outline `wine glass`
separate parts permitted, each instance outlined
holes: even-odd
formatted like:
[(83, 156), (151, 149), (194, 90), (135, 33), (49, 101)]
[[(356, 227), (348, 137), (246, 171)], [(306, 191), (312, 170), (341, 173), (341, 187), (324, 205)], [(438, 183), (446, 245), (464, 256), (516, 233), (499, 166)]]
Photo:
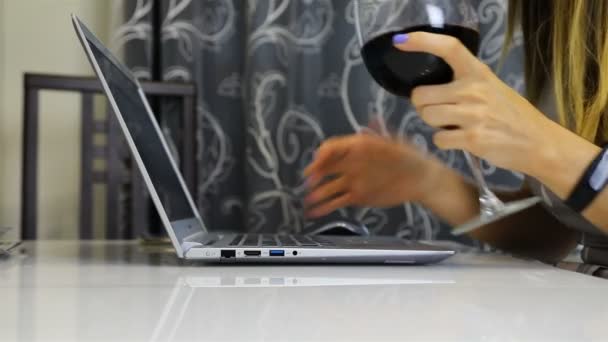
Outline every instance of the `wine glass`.
[[(475, 56), (478, 52), (480, 39), (476, 12), (469, 0), (354, 0), (354, 15), (357, 36), (364, 64), (374, 80), (387, 91), (398, 96), (409, 98), (413, 89), (418, 86), (448, 83), (453, 79), (453, 71), (447, 63), (435, 55), (418, 52), (404, 52), (394, 48), (392, 38), (396, 34), (418, 31), (423, 31), (448, 35), (458, 38)], [(456, 235), (460, 235), (519, 211), (530, 207), (541, 201), (537, 196), (504, 204), (489, 188), (482, 174), (480, 159), (464, 151), (465, 158), (474, 178), (479, 190), (480, 216), (456, 228), (451, 232)]]

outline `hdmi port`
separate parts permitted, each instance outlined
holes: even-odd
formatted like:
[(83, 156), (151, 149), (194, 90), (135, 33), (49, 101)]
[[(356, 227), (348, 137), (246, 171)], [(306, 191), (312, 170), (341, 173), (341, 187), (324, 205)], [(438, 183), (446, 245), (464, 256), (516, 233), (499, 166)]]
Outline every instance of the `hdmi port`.
[(259, 256), (261, 255), (261, 251), (257, 250), (245, 250), (244, 253), (247, 256)]

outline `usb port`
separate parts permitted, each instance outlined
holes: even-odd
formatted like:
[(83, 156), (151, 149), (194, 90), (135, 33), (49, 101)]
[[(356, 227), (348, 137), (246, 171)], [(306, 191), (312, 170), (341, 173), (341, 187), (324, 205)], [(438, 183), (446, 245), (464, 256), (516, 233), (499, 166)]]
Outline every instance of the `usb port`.
[(285, 254), (284, 250), (270, 250), (269, 253), (270, 256), (284, 256)]
[(259, 256), (261, 255), (261, 251), (257, 250), (245, 250), (244, 253), (247, 256)]

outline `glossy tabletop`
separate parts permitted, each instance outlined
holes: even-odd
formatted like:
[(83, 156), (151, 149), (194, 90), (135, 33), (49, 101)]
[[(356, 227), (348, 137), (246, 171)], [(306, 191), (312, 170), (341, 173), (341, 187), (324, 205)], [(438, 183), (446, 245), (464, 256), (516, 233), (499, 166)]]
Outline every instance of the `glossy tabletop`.
[(22, 340), (99, 341), (380, 341), (459, 340), (463, 341), (538, 340), (556, 341), (608, 340), (608, 281), (502, 255), (473, 253), (460, 253), (440, 264), (429, 266), (218, 266), (179, 262), (172, 253), (127, 242), (40, 242), (24, 244), (24, 252), (0, 261), (0, 341)]

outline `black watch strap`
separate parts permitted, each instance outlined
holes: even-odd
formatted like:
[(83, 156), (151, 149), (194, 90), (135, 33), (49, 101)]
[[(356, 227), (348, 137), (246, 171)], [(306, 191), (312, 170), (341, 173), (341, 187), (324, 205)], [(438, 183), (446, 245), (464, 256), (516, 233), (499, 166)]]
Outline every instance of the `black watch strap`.
[(608, 182), (608, 146), (603, 148), (603, 149), (588, 167), (576, 186), (565, 202), (566, 205), (577, 212), (582, 212), (606, 186)]

